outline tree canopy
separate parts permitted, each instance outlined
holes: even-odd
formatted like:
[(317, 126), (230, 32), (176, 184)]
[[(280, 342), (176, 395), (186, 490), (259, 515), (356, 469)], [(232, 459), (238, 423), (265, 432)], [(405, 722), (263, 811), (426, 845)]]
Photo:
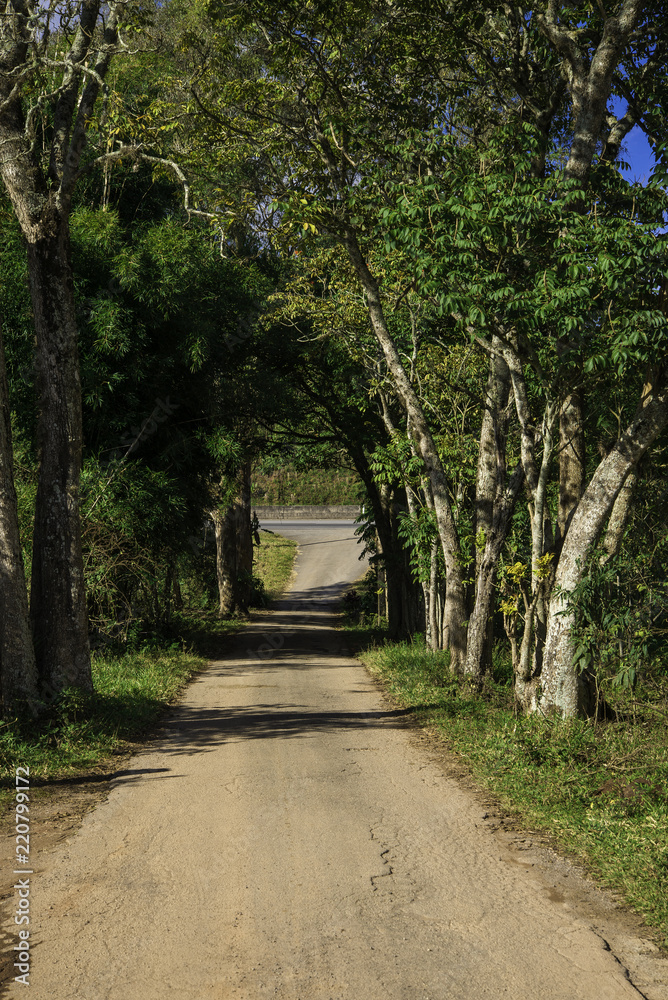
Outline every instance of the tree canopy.
[[(250, 579), (247, 546), (224, 568), (231, 537), (251, 536), (248, 477), (253, 464), (298, 448), (301, 462), (321, 467), (345, 463), (359, 478), (370, 545), (392, 637), (426, 634), (431, 650), (449, 649), (451, 671), (479, 691), (492, 668), (495, 643), (511, 657), (516, 700), (524, 711), (585, 716), (601, 710), (601, 670), (609, 684), (632, 684), (653, 662), (665, 622), (665, 428), (668, 421), (668, 327), (666, 309), (666, 14), (662, 6), (624, 0), (611, 4), (472, 5), (459, 2), (288, 3), (172, 1), (164, 6), (86, 4), (13, 7), (0, 34), (1, 138), (11, 152), (3, 163), (3, 322), (15, 458), (7, 416), (3, 452), (6, 589), (15, 596), (2, 665), (21, 648), (21, 669), (5, 670), (4, 705), (68, 683), (87, 684), (88, 629), (102, 642), (134, 621), (164, 618), (188, 587), (193, 600), (211, 600), (214, 576), (234, 605), (245, 610), (249, 593), (229, 580)], [(657, 167), (643, 185), (625, 178), (624, 142), (635, 127), (651, 140)], [(217, 570), (199, 539), (210, 518), (219, 542)], [(22, 561), (31, 556), (31, 637)], [(57, 618), (70, 624), (48, 636), (42, 630)]]

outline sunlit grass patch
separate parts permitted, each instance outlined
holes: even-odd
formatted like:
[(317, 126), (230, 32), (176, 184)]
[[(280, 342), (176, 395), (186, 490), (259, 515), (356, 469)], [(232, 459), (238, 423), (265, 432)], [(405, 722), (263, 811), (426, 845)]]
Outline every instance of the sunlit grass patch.
[(261, 530), (260, 534), (261, 544), (255, 550), (254, 574), (262, 579), (267, 596), (271, 601), (279, 598), (285, 591), (290, 581), (297, 547), (297, 543), (291, 539), (285, 538), (270, 531)]
[(29, 717), (11, 721), (0, 732), (0, 763), (2, 782), (13, 783), (14, 768), (19, 764), (30, 768), (31, 783), (46, 781), (55, 776), (72, 775), (95, 765), (104, 757), (138, 737), (154, 724), (194, 674), (206, 664), (206, 660), (193, 654), (171, 650), (134, 652), (112, 657), (95, 656), (93, 660), (94, 694), (88, 695), (76, 690), (66, 691), (36, 719)]

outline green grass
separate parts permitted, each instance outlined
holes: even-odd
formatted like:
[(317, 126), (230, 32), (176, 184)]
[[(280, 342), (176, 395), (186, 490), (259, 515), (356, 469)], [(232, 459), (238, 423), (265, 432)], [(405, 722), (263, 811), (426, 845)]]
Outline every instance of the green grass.
[(30, 767), (31, 784), (40, 784), (56, 777), (65, 777), (88, 770), (116, 750), (145, 733), (158, 719), (194, 674), (205, 665), (206, 659), (190, 653), (169, 649), (134, 652), (112, 657), (93, 657), (94, 692), (91, 696), (75, 690), (66, 691), (37, 721), (30, 718), (15, 721), (0, 732), (0, 765), (3, 784), (13, 782), (14, 768), (18, 765)]
[(290, 580), (297, 547), (297, 543), (293, 540), (285, 538), (270, 531), (262, 530), (260, 534), (261, 544), (255, 551), (254, 574), (260, 577), (263, 581), (266, 593), (270, 600), (276, 599), (284, 593)]
[[(204, 668), (209, 658), (224, 648), (225, 639), (243, 624), (243, 620), (223, 621), (212, 612), (173, 614), (168, 628), (163, 628), (161, 636), (154, 635), (140, 649), (119, 655), (98, 652), (93, 657), (94, 694), (87, 695), (75, 690), (66, 692), (37, 719), (31, 717), (9, 720), (0, 726), (0, 787), (13, 787), (16, 766), (29, 766), (31, 784), (47, 784), (51, 781), (83, 774), (100, 764), (116, 751), (126, 749), (146, 738), (195, 673)], [(263, 531), (263, 542), (254, 572), (263, 581), (266, 592), (274, 598), (284, 591), (291, 574), (297, 543)], [(8, 790), (0, 798), (9, 796)]]
[(517, 815), (526, 826), (548, 833), (554, 841), (587, 865), (599, 882), (619, 892), (668, 943), (668, 731), (664, 721), (636, 704), (634, 716), (604, 723), (571, 722), (519, 716), (513, 710), (509, 685), (490, 682), (483, 698), (465, 690), (449, 674), (447, 653), (430, 654), (416, 644), (395, 644), (368, 649), (359, 656), (401, 706), (414, 708), (416, 722), (430, 729), (469, 768), (480, 783), (496, 794), (505, 808)]

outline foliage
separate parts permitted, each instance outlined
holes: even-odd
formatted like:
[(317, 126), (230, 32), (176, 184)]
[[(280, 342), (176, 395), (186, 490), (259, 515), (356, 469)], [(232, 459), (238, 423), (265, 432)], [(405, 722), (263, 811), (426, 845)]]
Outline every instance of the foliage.
[(656, 674), (668, 675), (668, 660), (666, 656), (668, 633), (668, 589), (664, 581), (668, 550), (668, 535), (664, 535), (651, 552), (644, 547), (634, 555), (627, 550), (603, 563), (600, 551), (594, 550), (587, 560), (587, 569), (572, 596), (575, 608), (574, 661), (579, 670), (594, 670), (603, 691), (609, 690), (609, 685), (632, 689), (653, 679)]
[(269, 474), (255, 473), (253, 477), (253, 500), (255, 504), (262, 505), (305, 504), (309, 505), (354, 504), (359, 502), (359, 480), (354, 474), (332, 469), (317, 469), (298, 471), (288, 465)]
[(165, 575), (183, 550), (190, 522), (176, 481), (162, 472), (155, 472), (138, 462), (104, 468), (91, 459), (84, 468), (82, 478), (82, 529), (90, 627), (98, 640), (126, 641), (140, 623), (160, 622), (169, 611), (172, 596)]

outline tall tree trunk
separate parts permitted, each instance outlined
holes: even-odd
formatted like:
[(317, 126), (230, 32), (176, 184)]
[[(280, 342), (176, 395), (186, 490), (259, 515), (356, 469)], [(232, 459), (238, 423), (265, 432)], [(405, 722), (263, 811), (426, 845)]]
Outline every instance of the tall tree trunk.
[[(480, 440), (476, 487), (475, 520), (476, 542), (476, 580), (474, 605), (467, 630), (467, 651), (465, 672), (477, 685), (491, 669), (494, 632), (492, 613), (498, 562), (510, 525), (510, 519), (521, 483), (520, 473), (513, 481), (511, 493), (506, 496), (506, 440), (509, 416), (507, 410), (510, 391), (510, 373), (506, 361), (496, 353), (489, 357), (489, 370)], [(499, 349), (499, 339), (494, 337), (493, 346)]]
[(348, 441), (347, 445), (356, 470), (364, 484), (372, 509), (379, 549), (378, 555), (385, 586), (385, 607), (388, 623), (388, 633), (393, 642), (410, 636), (409, 623), (405, 616), (405, 603), (402, 596), (405, 591), (403, 580), (405, 569), (404, 564), (403, 547), (397, 533), (398, 525), (392, 497), (392, 490), (388, 484), (378, 485), (375, 481), (364, 452), (353, 441)]
[[(560, 414), (561, 457), (560, 464), (560, 493), (558, 519), (559, 545), (563, 545), (554, 576), (555, 592), (544, 624), (544, 596), (532, 589), (532, 593), (538, 597), (538, 642), (535, 652), (528, 705), (534, 710), (538, 707), (538, 688), (544, 691), (540, 703), (569, 715), (585, 712), (590, 692), (583, 679), (578, 680), (566, 662), (572, 620), (568, 614), (559, 616), (568, 606), (568, 597), (558, 591), (567, 582), (573, 583), (577, 574), (572, 568), (579, 557), (583, 562), (591, 544), (591, 531), (597, 539), (603, 526), (598, 523), (595, 508), (600, 512), (605, 506), (600, 495), (595, 503), (590, 492), (596, 481), (606, 495), (613, 489), (614, 475), (603, 489), (603, 479), (597, 479), (604, 463), (600, 466), (583, 497), (584, 461), (581, 401), (575, 391), (563, 401)], [(605, 132), (612, 81), (620, 59), (643, 11), (642, 0), (623, 0), (614, 16), (604, 15), (600, 42), (591, 49), (561, 22), (561, 5), (551, 4), (537, 16), (537, 24), (562, 59), (562, 69), (572, 100), (572, 138), (563, 178), (585, 188), (597, 146)], [(619, 144), (633, 121), (626, 115), (617, 122), (610, 150)], [(567, 207), (576, 212), (584, 212), (584, 204), (575, 194)], [(578, 554), (574, 552), (572, 539), (579, 536), (578, 541), (586, 547)], [(580, 527), (573, 536), (569, 525), (577, 519)], [(546, 634), (544, 647), (540, 638), (543, 630)], [(587, 520), (589, 530), (582, 530)]]
[[(608, 104), (614, 72), (631, 34), (635, 30), (644, 7), (642, 0), (622, 0), (617, 16), (604, 16), (600, 42), (593, 52), (588, 51), (589, 40), (576, 40), (572, 31), (560, 24), (562, 4), (547, 4), (545, 11), (537, 13), (537, 24), (560, 56), (572, 101), (572, 122), (573, 136), (564, 173), (567, 179), (577, 180), (582, 184), (586, 183), (597, 146), (602, 134), (608, 112)], [(621, 132), (617, 142), (617, 147), (625, 133)]]
[(243, 463), (238, 476), (238, 495), (234, 506), (235, 514), (236, 542), (236, 582), (237, 586), (236, 601), (238, 610), (243, 613), (247, 613), (251, 601), (252, 589), (253, 541), (251, 525), (251, 462), (248, 460)]
[(399, 523), (397, 503), (392, 499), (391, 490), (382, 490), (384, 511), (379, 534), (382, 543), (383, 557), (386, 573), (388, 616), (388, 628), (391, 640), (397, 641), (409, 638), (417, 630), (415, 604), (413, 595), (414, 585), (411, 572), (409, 554), (398, 534)]
[[(68, 221), (86, 139), (101, 86), (117, 47), (119, 17), (126, 5), (112, 2), (105, 5), (104, 24), (98, 22), (101, 4), (86, 1), (63, 12), (65, 55), (60, 85), (48, 98), (42, 88), (45, 54), (34, 46), (35, 33), (44, 35), (36, 20), (40, 6), (22, 3), (7, 6), (0, 24), (0, 173), (28, 247), (29, 283), (34, 316), (39, 407), (37, 438), (40, 462), (35, 520), (30, 614), (38, 672), (43, 693), (51, 696), (68, 685), (92, 690), (79, 515), (79, 480), (82, 452), (82, 425), (74, 293), (71, 270)], [(41, 132), (45, 145), (34, 140)]]
[(599, 537), (628, 475), (668, 422), (668, 366), (664, 366), (659, 386), (643, 399), (637, 415), (610, 453), (599, 465), (573, 515), (560, 556), (549, 613), (547, 635), (541, 679), (542, 693), (540, 704), (543, 711), (555, 712), (566, 717), (586, 716), (594, 710), (594, 692), (592, 679), (579, 674), (572, 662), (573, 654), (571, 634), (574, 623), (574, 610), (570, 595), (582, 579), (587, 556)]
[(633, 466), (629, 472), (615, 501), (605, 533), (603, 544), (604, 553), (601, 558), (601, 564), (604, 565), (619, 554), (621, 547), (634, 493), (638, 480), (637, 466)]
[(74, 290), (70, 264), (69, 233), (66, 219), (54, 212), (49, 233), (28, 243), (28, 267), (36, 337), (36, 363), (39, 410), (37, 429), (39, 468), (34, 531), (30, 613), (38, 671), (42, 684), (54, 692), (72, 685), (91, 691), (92, 681), (81, 541), (79, 488), (82, 457), (82, 418)]
[(439, 603), (440, 599), (438, 583), (438, 545), (435, 541), (432, 545), (430, 560), (430, 578), (426, 596), (427, 635), (429, 648), (436, 651), (441, 649), (442, 637), (439, 625)]
[(253, 542), (251, 523), (251, 461), (245, 461), (239, 470), (236, 479), (236, 498), (224, 511), (219, 510), (211, 511), (215, 529), (217, 579), (219, 595), (219, 616), (225, 617), (235, 613), (247, 614), (252, 592), (252, 576)]
[[(504, 345), (504, 356), (509, 368), (520, 432), (522, 463), (530, 498), (529, 508), (531, 528), (531, 590), (523, 589), (525, 608), (523, 635), (519, 652), (516, 657), (515, 692), (519, 704), (526, 710), (534, 710), (537, 706), (537, 692), (542, 661), (545, 628), (540, 618), (536, 627), (536, 614), (544, 598), (546, 588), (551, 581), (551, 569), (542, 561), (553, 541), (547, 506), (547, 491), (549, 474), (554, 452), (554, 432), (558, 418), (559, 406), (555, 400), (547, 398), (539, 437), (533, 422), (523, 364), (516, 344)], [(542, 439), (542, 453), (539, 467), (537, 457), (537, 443)]]
[[(413, 583), (412, 619), (410, 633), (423, 632), (425, 636), (426, 646), (432, 651), (439, 648), (435, 633), (432, 629), (432, 621), (430, 615), (430, 606), (431, 590), (429, 581), (420, 581), (421, 599), (416, 600), (417, 583), (413, 578), (410, 549), (406, 549), (405, 560), (407, 570), (405, 578)], [(412, 487), (406, 483), (405, 488), (409, 515), (414, 522), (419, 517), (419, 497)], [(428, 482), (426, 485), (427, 491), (425, 498), (429, 504), (433, 508)], [(422, 624), (417, 621), (420, 606), (422, 610)], [(432, 553), (431, 566), (435, 571), (436, 564)], [(413, 452), (415, 455), (415, 449), (413, 445)]]
[(13, 459), (10, 410), (2, 331), (0, 326), (0, 608), (0, 689), (2, 697), (2, 710), (5, 717), (26, 705), (35, 706), (37, 699), (37, 673), (30, 629), (26, 583), (18, 520), (17, 503), (13, 474)]
[(489, 641), (489, 622), (493, 612), (497, 572), (500, 556), (510, 527), (512, 516), (524, 478), (524, 470), (520, 463), (514, 471), (507, 483), (503, 484), (503, 491), (496, 501), (493, 521), (489, 528), (476, 576), (476, 598), (473, 612), (469, 621), (467, 649), (466, 674), (479, 686), (486, 671), (485, 649)]
[(557, 522), (559, 543), (565, 536), (573, 513), (583, 493), (585, 476), (585, 463), (586, 459), (583, 424), (582, 394), (579, 389), (568, 394), (561, 405), (559, 419), (559, 498)]
[(431, 485), (438, 528), (446, 569), (446, 590), (444, 614), (444, 630), (447, 646), (451, 654), (451, 668), (458, 673), (463, 671), (466, 653), (466, 624), (467, 614), (461, 548), (451, 505), (447, 481), (439, 455), (422, 407), (408, 376), (386, 322), (377, 281), (369, 269), (353, 233), (349, 233), (344, 241), (351, 263), (366, 296), (371, 326), (381, 348), (398, 394), (406, 410), (413, 440)]
[(235, 583), (236, 577), (236, 540), (233, 508), (229, 507), (223, 512), (217, 509), (210, 512), (214, 523), (216, 548), (216, 573), (219, 598), (219, 617), (228, 617), (234, 613), (236, 609)]

